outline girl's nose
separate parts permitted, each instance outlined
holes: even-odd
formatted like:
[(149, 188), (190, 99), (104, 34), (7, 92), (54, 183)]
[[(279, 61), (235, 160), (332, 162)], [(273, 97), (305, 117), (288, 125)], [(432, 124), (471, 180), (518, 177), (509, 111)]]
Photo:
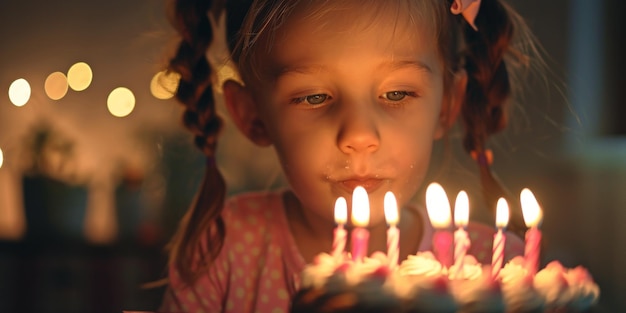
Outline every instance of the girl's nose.
[(376, 118), (376, 112), (362, 108), (359, 110), (349, 110), (344, 114), (338, 136), (338, 145), (340, 150), (345, 154), (364, 153), (372, 153), (378, 150), (380, 145), (380, 136)]

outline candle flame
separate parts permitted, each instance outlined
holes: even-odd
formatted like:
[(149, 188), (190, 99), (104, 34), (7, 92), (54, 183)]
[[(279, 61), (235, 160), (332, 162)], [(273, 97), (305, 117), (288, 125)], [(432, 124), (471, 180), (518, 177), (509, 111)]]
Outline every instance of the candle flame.
[(353, 190), (352, 207), (352, 224), (357, 227), (366, 227), (369, 222), (370, 209), (368, 196), (367, 192), (364, 187), (358, 186)]
[(393, 226), (397, 224), (399, 218), (397, 201), (394, 194), (390, 191), (389, 191), (385, 194), (384, 201), (384, 211), (386, 220), (389, 225)]
[(458, 227), (464, 227), (468, 225), (469, 219), (469, 201), (467, 193), (462, 190), (458, 193), (455, 204), (454, 218), (455, 224)]
[(501, 228), (503, 228), (507, 226), (509, 219), (509, 207), (507, 201), (503, 198), (499, 198), (497, 203), (496, 214), (496, 227)]
[(342, 225), (346, 223), (347, 219), (347, 203), (345, 198), (343, 197), (338, 197), (335, 203), (334, 212), (335, 223)]
[(449, 201), (445, 191), (441, 185), (437, 183), (431, 183), (428, 187), (426, 191), (426, 199), (427, 211), (432, 225), (436, 228), (446, 228), (450, 226), (451, 220), (451, 212)]
[(543, 214), (541, 209), (534, 195), (528, 188), (524, 188), (520, 193), (520, 197), (522, 212), (526, 226), (530, 228), (531, 227), (536, 227), (540, 226), (543, 218)]

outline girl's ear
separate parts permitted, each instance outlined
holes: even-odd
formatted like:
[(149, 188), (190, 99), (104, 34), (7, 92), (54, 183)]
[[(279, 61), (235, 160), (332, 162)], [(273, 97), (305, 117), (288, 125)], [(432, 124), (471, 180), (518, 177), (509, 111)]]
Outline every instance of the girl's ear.
[(458, 117), (465, 99), (468, 78), (467, 73), (463, 68), (454, 74), (452, 85), (450, 89), (450, 94), (444, 97), (444, 103), (443, 103), (439, 119), (439, 125), (435, 133), (435, 139), (439, 139), (443, 137), (446, 132), (452, 127)]
[(258, 107), (252, 96), (247, 88), (234, 80), (227, 80), (223, 85), (223, 90), (226, 107), (233, 121), (241, 132), (254, 143), (260, 146), (268, 146), (272, 144), (267, 132), (265, 125), (259, 116)]

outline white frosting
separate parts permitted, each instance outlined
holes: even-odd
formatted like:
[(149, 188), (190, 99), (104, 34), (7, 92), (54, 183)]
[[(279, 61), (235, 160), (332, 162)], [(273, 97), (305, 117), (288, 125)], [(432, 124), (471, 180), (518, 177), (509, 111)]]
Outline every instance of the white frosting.
[(483, 276), (483, 267), (476, 259), (476, 258), (470, 255), (466, 255), (463, 260), (462, 266), (459, 271), (459, 264), (453, 264), (448, 271), (448, 276), (450, 280), (476, 280)]
[(585, 268), (578, 266), (578, 267), (568, 270), (565, 277), (570, 287), (571, 302), (568, 306), (578, 311), (584, 311), (596, 303), (599, 297), (599, 287), (593, 280), (591, 276)]
[(542, 309), (544, 304), (543, 298), (535, 289), (533, 285), (533, 277), (528, 272), (524, 266), (524, 259), (518, 256), (514, 258), (503, 267), (500, 272), (500, 278), (502, 286), (502, 291), (508, 310), (516, 312), (527, 312), (538, 311)]
[(565, 276), (564, 269), (560, 262), (556, 261), (553, 261), (535, 275), (533, 283), (535, 288), (543, 298), (547, 308), (558, 308), (565, 307), (571, 298), (569, 291), (569, 286)]
[(462, 269), (458, 272), (458, 264), (452, 266), (449, 271), (449, 276), (453, 294), (457, 302), (462, 307), (462, 311), (466, 313), (475, 312), (504, 312), (505, 307), (499, 283), (494, 281), (491, 278), (489, 271), (484, 271), (482, 264), (478, 263), (474, 257), (469, 255), (464, 258)]
[(307, 265), (303, 271), (301, 281), (301, 286), (304, 288), (321, 288), (325, 284), (327, 280), (335, 271), (341, 262), (327, 253), (321, 253), (316, 256), (314, 262), (311, 264)]
[(302, 288), (323, 288), (331, 276), (344, 281), (348, 287), (379, 277), (382, 288), (406, 303), (413, 310), (427, 312), (448, 312), (453, 313), (459, 310), (464, 313), (481, 312), (538, 312), (562, 308), (584, 311), (597, 302), (599, 295), (599, 288), (586, 269), (580, 266), (572, 269), (566, 269), (557, 261), (551, 262), (533, 277), (525, 270), (523, 257), (515, 257), (503, 267), (496, 281), (491, 278), (489, 266), (478, 263), (474, 257), (469, 255), (465, 256), (462, 269), (457, 271), (458, 265), (453, 265), (449, 270), (442, 266), (431, 252), (422, 252), (409, 256), (393, 271), (389, 271), (387, 256), (382, 253), (376, 253), (360, 262), (355, 262), (345, 257), (335, 258), (325, 253), (319, 254), (313, 263), (305, 267), (302, 277)]
[(401, 297), (410, 302), (410, 307), (414, 308), (418, 311), (431, 312), (456, 312), (458, 307), (454, 298), (449, 289), (447, 274), (446, 270), (430, 251), (426, 252), (420, 252), (415, 255), (410, 255), (401, 263), (396, 275), (394, 276), (392, 289)]
[(387, 266), (386, 262), (386, 258), (384, 254), (379, 254), (377, 253), (372, 255), (372, 257), (366, 257), (360, 262), (349, 261), (347, 267), (345, 271), (345, 278), (348, 285), (355, 285), (359, 283), (380, 269)]
[(407, 299), (412, 298), (420, 284), (432, 285), (429, 281), (441, 276), (442, 276), (443, 267), (434, 256), (431, 252), (419, 252), (415, 255), (410, 255), (403, 261), (401, 263), (397, 271), (391, 277), (389, 285), (400, 297)]
[(432, 252), (429, 251), (425, 252), (419, 252), (415, 255), (409, 255), (406, 260), (401, 263), (399, 269), (399, 274), (405, 276), (435, 277), (445, 275), (445, 271), (443, 267), (439, 261), (435, 258)]

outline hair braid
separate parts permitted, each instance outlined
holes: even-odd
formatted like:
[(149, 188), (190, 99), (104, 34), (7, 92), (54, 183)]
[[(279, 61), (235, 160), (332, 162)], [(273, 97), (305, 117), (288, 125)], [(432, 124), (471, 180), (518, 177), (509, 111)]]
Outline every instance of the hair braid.
[(490, 162), (486, 147), (486, 142), (489, 136), (501, 131), (507, 125), (507, 117), (506, 106), (511, 94), (511, 85), (505, 57), (509, 54), (519, 57), (523, 56), (513, 53), (511, 45), (516, 25), (509, 15), (510, 9), (497, 0), (483, 0), (476, 21), (478, 32), (467, 25), (463, 29), (466, 42), (466, 49), (464, 54), (465, 66), (468, 76), (465, 103), (462, 109), (462, 115), (465, 131), (463, 143), (465, 150), (476, 157), (480, 168), (480, 175), (484, 198), (489, 208), (495, 212), (497, 199), (504, 196), (511, 207), (511, 218), (508, 229), (520, 235), (524, 233), (525, 227), (517, 201), (495, 178), (490, 168)]
[[(217, 138), (222, 122), (216, 111), (211, 83), (212, 71), (205, 54), (213, 38), (213, 32), (208, 17), (209, 12), (216, 9), (216, 4), (205, 0), (178, 0), (173, 3), (171, 22), (181, 38), (177, 51), (169, 63), (169, 70), (180, 74), (180, 80), (176, 95), (177, 100), (185, 107), (182, 119), (184, 125), (193, 134), (195, 145), (206, 155), (207, 159), (204, 176), (196, 198), (182, 219), (179, 228), (168, 246), (170, 252), (169, 263), (175, 267), (185, 282), (191, 283), (198, 277), (199, 270), (207, 266), (216, 258), (222, 247), (225, 234), (225, 227), (221, 215), (225, 194), (225, 182), (214, 161)], [(201, 240), (205, 232), (209, 232), (210, 239), (206, 243)]]
[[(506, 15), (503, 8), (497, 0), (485, 0), (481, 6), (479, 17), (476, 22), (480, 31), (475, 31), (470, 27), (464, 28), (467, 45), (465, 54), (466, 70), (468, 74), (468, 83), (466, 98), (466, 104), (463, 108), (463, 118), (466, 125), (466, 135), (464, 139), (464, 148), (468, 151), (483, 150), (487, 136), (498, 132), (507, 125), (504, 107), (509, 97), (511, 89), (504, 57), (513, 34), (513, 25)], [(480, 21), (485, 21), (488, 25), (480, 25)]]

